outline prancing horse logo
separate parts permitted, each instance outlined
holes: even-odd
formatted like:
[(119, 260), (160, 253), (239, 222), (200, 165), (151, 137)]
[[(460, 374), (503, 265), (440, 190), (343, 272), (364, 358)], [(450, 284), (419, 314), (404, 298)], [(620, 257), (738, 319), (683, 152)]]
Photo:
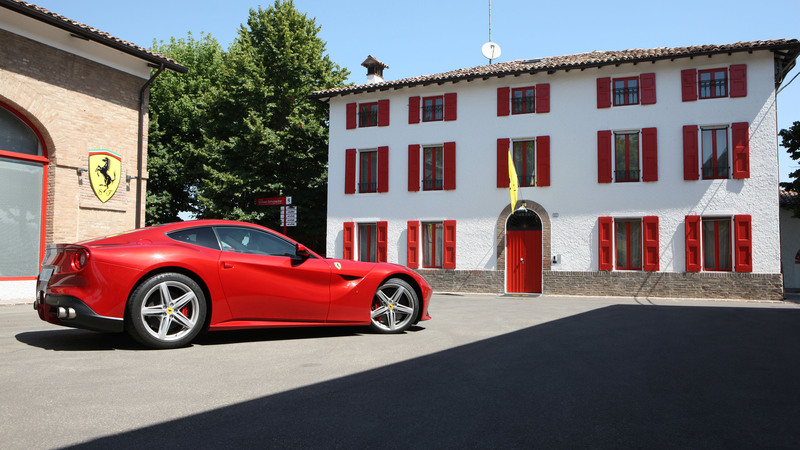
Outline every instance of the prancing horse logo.
[(118, 187), (121, 170), (121, 155), (109, 150), (90, 150), (89, 155), (89, 173), (92, 188), (98, 198), (104, 203), (108, 201), (115, 193)]

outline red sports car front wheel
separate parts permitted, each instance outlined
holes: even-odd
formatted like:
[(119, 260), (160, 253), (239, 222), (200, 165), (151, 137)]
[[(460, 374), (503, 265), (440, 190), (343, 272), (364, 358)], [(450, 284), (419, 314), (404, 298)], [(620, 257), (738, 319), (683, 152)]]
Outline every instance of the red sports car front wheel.
[(144, 345), (155, 348), (174, 348), (186, 345), (195, 338), (203, 326), (206, 313), (206, 301), (202, 290), (196, 282), (187, 276), (176, 273), (166, 273), (152, 276), (135, 289), (128, 302), (126, 310), (126, 329), (131, 336)]
[(374, 296), (370, 312), (371, 324), (372, 329), (381, 333), (399, 333), (405, 331), (415, 322), (420, 306), (416, 292), (406, 281), (396, 278), (391, 278), (379, 286)]

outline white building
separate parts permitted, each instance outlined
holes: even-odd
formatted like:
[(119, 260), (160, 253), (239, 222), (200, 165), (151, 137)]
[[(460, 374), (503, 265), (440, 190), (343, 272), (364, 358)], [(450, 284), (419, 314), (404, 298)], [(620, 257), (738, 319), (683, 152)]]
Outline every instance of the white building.
[[(330, 120), (327, 256), (394, 262), (420, 270), (438, 291), (467, 291), (656, 297), (781, 298), (776, 105), (776, 90), (795, 63), (800, 47), (798, 40), (772, 40), (721, 45), (600, 52), (508, 62), (394, 81), (382, 81), (383, 64), (371, 56), (366, 62), (371, 83), (316, 92), (312, 97), (329, 102)], [(518, 201), (512, 210), (509, 198), (509, 151), (513, 154), (519, 181)]]

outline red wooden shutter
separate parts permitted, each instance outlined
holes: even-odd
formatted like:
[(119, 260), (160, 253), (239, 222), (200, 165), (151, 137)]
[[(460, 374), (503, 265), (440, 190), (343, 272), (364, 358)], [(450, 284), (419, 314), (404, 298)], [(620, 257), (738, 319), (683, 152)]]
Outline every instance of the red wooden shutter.
[(415, 269), (419, 267), (419, 229), (420, 225), (419, 221), (408, 221), (407, 228), (407, 267)]
[(735, 266), (734, 268), (736, 272), (752, 272), (752, 244), (751, 219), (751, 215), (734, 215), (734, 222), (735, 258)]
[(387, 234), (388, 230), (388, 221), (378, 221), (376, 224), (376, 256), (377, 262), (387, 262), (388, 238)]
[(641, 97), (641, 104), (645, 105), (650, 104), (656, 104), (656, 82), (655, 73), (646, 73), (640, 75)]
[(354, 259), (354, 246), (355, 222), (344, 222), (343, 239), (343, 259), (352, 260)]
[(735, 65), (731, 65), (729, 70), (730, 74), (730, 97), (747, 97), (747, 64), (737, 64)]
[(701, 227), (701, 217), (696, 215), (687, 215), (685, 218), (685, 239), (686, 253), (685, 257), (686, 263), (686, 271), (693, 272), (698, 272), (702, 269), (701, 260), (702, 255), (701, 250), (701, 241), (700, 237)]
[(643, 254), (643, 271), (659, 271), (659, 225), (657, 216), (645, 216), (642, 220)]
[(535, 141), (536, 147), (536, 178), (535, 180), (536, 186), (550, 186), (550, 136), (538, 136)]
[(535, 88), (535, 107), (536, 113), (550, 113), (550, 83), (544, 83), (542, 84), (537, 84)]
[(642, 128), (642, 158), (643, 162), (642, 181), (648, 182), (658, 180), (658, 166), (657, 143), (657, 129), (653, 127), (654, 128)]
[(444, 121), (452, 121), (457, 120), (457, 93), (448, 93), (444, 95)]
[(356, 149), (346, 149), (345, 176), (345, 194), (354, 194), (356, 191)]
[(509, 183), (508, 158), (509, 151), (510, 139), (504, 138), (497, 139), (497, 188), (509, 188)]
[(612, 180), (612, 140), (611, 131), (607, 130), (598, 131), (598, 183), (610, 183)]
[(443, 269), (456, 269), (456, 220), (445, 220), (443, 223), (443, 229), (444, 233), (443, 246), (444, 253), (443, 258)]
[(599, 249), (598, 260), (599, 262), (598, 269), (602, 271), (609, 271), (613, 269), (613, 217), (599, 217), (598, 221), (599, 237)]
[(388, 192), (389, 164), (389, 150), (388, 146), (382, 146), (378, 148), (378, 173), (377, 188), (379, 193), (383, 193)]
[(378, 100), (378, 126), (389, 126), (390, 120), (390, 100), (387, 99), (383, 100)]
[(697, 76), (696, 69), (686, 69), (681, 71), (682, 93), (682, 101), (697, 101)]
[(443, 190), (456, 190), (456, 146), (455, 142), (446, 142), (443, 144), (444, 160), (444, 171)]
[(698, 127), (694, 125), (685, 125), (683, 128), (683, 154), (684, 176), (684, 180), (699, 180), (699, 171), (698, 166), (699, 162), (698, 145)]
[(346, 106), (346, 129), (353, 129), (357, 127), (357, 103), (348, 103)]
[(418, 124), (420, 121), (420, 96), (413, 96), (409, 97), (409, 101), (408, 124)]
[(611, 106), (611, 80), (609, 77), (597, 78), (597, 108), (607, 108)]
[(732, 146), (733, 150), (732, 154), (733, 168), (732, 175), (734, 179), (744, 179), (750, 177), (749, 158), (749, 126), (747, 122), (732, 123)]
[(408, 145), (408, 191), (420, 191), (420, 145), (416, 144)]
[(510, 87), (502, 87), (497, 89), (497, 116), (508, 116), (510, 113)]

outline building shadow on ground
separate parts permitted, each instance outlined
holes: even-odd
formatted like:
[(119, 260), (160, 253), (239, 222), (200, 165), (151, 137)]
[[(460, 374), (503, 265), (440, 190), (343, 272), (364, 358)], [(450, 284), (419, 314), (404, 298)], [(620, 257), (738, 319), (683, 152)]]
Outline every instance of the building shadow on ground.
[(271, 448), (565, 448), (758, 448), (795, 447), (800, 440), (800, 384), (795, 381), (800, 365), (800, 311), (784, 309), (620, 305), (607, 307), (408, 361), (84, 443), (83, 448), (137, 448), (145, 446), (187, 448), (248, 447)]

